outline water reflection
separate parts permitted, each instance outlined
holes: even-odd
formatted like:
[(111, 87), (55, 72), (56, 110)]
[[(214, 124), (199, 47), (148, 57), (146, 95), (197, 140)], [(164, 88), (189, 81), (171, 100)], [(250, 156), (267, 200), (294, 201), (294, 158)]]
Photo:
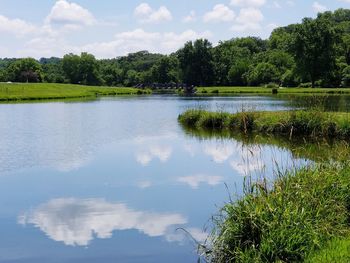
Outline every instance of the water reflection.
[[(291, 159), (290, 147), (271, 142), (246, 142), (243, 138), (221, 137), (199, 138), (185, 135), (177, 121), (177, 116), (186, 108), (204, 106), (210, 110), (238, 111), (243, 104), (256, 104), (263, 110), (281, 110), (286, 108), (284, 101), (263, 97), (189, 98), (150, 97), (140, 98), (111, 99), (86, 103), (59, 103), (0, 105), (0, 120), (7, 125), (0, 126), (0, 175), (0, 216), (0, 261), (51, 262), (55, 260), (69, 262), (194, 262), (197, 258), (191, 236), (201, 242), (208, 236), (202, 229), (211, 217), (228, 198), (225, 184), (239, 195), (244, 179), (241, 175), (251, 172), (260, 172), (260, 160), (268, 165), (269, 174), (274, 154), (280, 156), (281, 162)], [(187, 231), (176, 230), (179, 226)]]
[(215, 186), (221, 183), (223, 183), (224, 179), (222, 176), (216, 176), (204, 175), (198, 174), (200, 175), (196, 175), (184, 177), (179, 177), (177, 180), (178, 182), (187, 184), (188, 185), (192, 188), (194, 189), (198, 189), (199, 185), (202, 183), (204, 183), (211, 186)]
[(149, 149), (141, 151), (137, 153), (136, 154), (136, 158), (137, 162), (144, 166), (147, 166), (153, 159), (157, 158), (162, 162), (164, 163), (168, 161), (171, 156), (173, 150), (170, 146), (166, 146), (154, 145), (149, 147)]
[[(101, 199), (78, 199), (71, 198), (67, 199), (54, 199), (42, 205), (30, 212), (19, 216), (18, 222), (23, 225), (33, 225), (41, 229), (47, 236), (56, 241), (60, 241), (67, 245), (74, 246), (87, 246), (95, 237), (102, 239), (111, 238), (113, 231), (122, 230), (136, 230), (151, 237), (165, 236), (169, 240), (175, 240), (174, 235), (174, 230), (176, 226), (180, 226), (186, 224), (187, 220), (183, 215), (175, 213), (160, 213), (140, 211), (132, 209), (121, 203), (110, 203)], [(179, 236), (177, 236), (176, 240), (179, 240)]]

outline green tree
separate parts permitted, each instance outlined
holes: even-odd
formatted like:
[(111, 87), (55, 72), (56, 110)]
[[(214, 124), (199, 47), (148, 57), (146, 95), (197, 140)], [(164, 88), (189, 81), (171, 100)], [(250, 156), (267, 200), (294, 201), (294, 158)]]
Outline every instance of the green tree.
[(335, 45), (337, 39), (337, 35), (329, 18), (319, 16), (317, 19), (312, 19), (308, 18), (304, 19), (302, 24), (297, 26), (293, 46), (294, 55), (298, 70), (300, 75), (311, 81), (313, 87), (315, 87), (315, 82), (319, 79), (330, 74), (335, 67), (336, 58)]
[(258, 64), (250, 70), (247, 76), (247, 78), (249, 85), (253, 85), (266, 84), (272, 82), (278, 82), (279, 80), (279, 73), (277, 68), (273, 65), (269, 63), (263, 62)]
[(177, 58), (173, 56), (166, 56), (162, 58), (152, 67), (151, 72), (152, 78), (154, 82), (162, 83), (179, 82), (178, 71), (179, 62)]
[(203, 86), (212, 84), (214, 79), (214, 72), (212, 50), (212, 44), (208, 40), (204, 39), (200, 39), (193, 42), (191, 41), (186, 43), (184, 47), (177, 52), (177, 54), (180, 64), (181, 73), (183, 81), (190, 85), (198, 85)]
[(99, 65), (97, 61), (93, 55), (83, 52), (80, 57), (79, 69), (81, 78), (81, 83), (87, 85), (97, 85), (101, 82), (99, 70)]
[(42, 80), (42, 68), (39, 62), (36, 60), (32, 58), (26, 58), (22, 59), (19, 59), (13, 62), (8, 66), (7, 71), (8, 79), (9, 81), (18, 82), (41, 82)]
[(66, 77), (69, 81), (71, 83), (75, 84), (96, 85), (100, 83), (99, 66), (98, 62), (93, 55), (84, 52), (80, 55), (69, 54), (64, 56), (62, 62), (62, 68), (64, 72)]
[(75, 84), (79, 84), (81, 80), (80, 71), (80, 56), (73, 54), (68, 54), (64, 56), (62, 62), (62, 68), (64, 72), (66, 78), (70, 83)]

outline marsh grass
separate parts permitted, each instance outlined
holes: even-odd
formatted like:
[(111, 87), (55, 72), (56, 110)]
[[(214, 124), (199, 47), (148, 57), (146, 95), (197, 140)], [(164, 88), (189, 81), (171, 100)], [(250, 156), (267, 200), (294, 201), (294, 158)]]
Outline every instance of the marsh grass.
[(214, 218), (215, 228), (211, 236), (212, 244), (210, 250), (206, 250), (206, 259), (211, 262), (301, 262), (313, 251), (317, 251), (324, 246), (333, 238), (346, 237), (350, 234), (349, 221), (349, 213), (350, 169), (349, 163), (326, 163), (302, 168), (294, 171), (279, 173), (271, 188), (267, 186), (268, 182), (264, 179), (257, 182), (247, 179), (244, 190), (244, 197), (238, 200), (225, 205), (218, 216)]
[(311, 110), (305, 111), (301, 110), (276, 112), (254, 112), (250, 111), (233, 114), (221, 112), (211, 112), (200, 110), (189, 110), (180, 115), (178, 119), (181, 124), (195, 129), (216, 130), (228, 130), (234, 132), (240, 131), (246, 134), (255, 132), (265, 134), (274, 134), (286, 136), (292, 138), (296, 136), (333, 138), (346, 139), (350, 138), (350, 113), (324, 112), (317, 110)]
[(298, 157), (314, 160), (310, 165), (286, 170), (276, 169), (275, 176), (265, 175), (257, 179), (249, 174), (245, 179), (243, 196), (226, 204), (220, 211), (218, 215), (213, 217), (214, 229), (208, 243), (199, 250), (208, 262), (348, 262), (349, 257), (350, 215), (350, 163), (349, 158), (350, 150), (348, 141), (334, 140), (334, 138), (349, 139), (350, 123), (349, 114), (343, 113), (322, 112), (317, 106), (308, 111), (271, 112), (242, 112), (235, 114), (197, 110), (190, 110), (179, 116), (179, 120), (187, 134), (201, 138), (217, 137), (222, 138), (232, 137), (248, 144), (271, 144), (290, 149)]

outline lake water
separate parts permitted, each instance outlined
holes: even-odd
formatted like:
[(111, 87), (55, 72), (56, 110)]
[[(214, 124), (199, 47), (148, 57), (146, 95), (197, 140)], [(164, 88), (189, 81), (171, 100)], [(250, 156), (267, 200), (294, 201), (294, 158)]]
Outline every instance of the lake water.
[(210, 223), (210, 219), (229, 198), (225, 183), (231, 193), (241, 194), (245, 174), (272, 173), (272, 163), (276, 161), (284, 166), (297, 161), (288, 150), (274, 146), (247, 145), (232, 139), (199, 139), (185, 134), (177, 121), (178, 115), (189, 108), (202, 108), (214, 110), (239, 111), (243, 108), (261, 110), (281, 110), (290, 108), (289, 101), (273, 97), (253, 96), (186, 98), (174, 96), (107, 98), (90, 102), (14, 104), (0, 104), (0, 262), (191, 262), (197, 262), (196, 244), (189, 235), (201, 243), (205, 240)]

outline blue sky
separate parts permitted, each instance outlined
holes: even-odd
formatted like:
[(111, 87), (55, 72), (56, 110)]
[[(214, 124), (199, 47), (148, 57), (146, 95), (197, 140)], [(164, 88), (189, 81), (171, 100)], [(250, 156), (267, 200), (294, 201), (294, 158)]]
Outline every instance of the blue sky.
[(25, 57), (29, 56), (37, 58), (55, 56), (62, 56), (68, 52), (79, 53), (83, 51), (89, 52), (100, 58), (110, 58), (141, 50), (145, 50), (167, 54), (175, 51), (187, 41), (199, 38), (208, 38), (214, 45), (220, 40), (227, 40), (232, 38), (251, 35), (267, 38), (275, 27), (300, 22), (303, 17), (315, 17), (318, 12), (340, 8), (350, 8), (350, 0), (202, 0), (193, 1), (189, 0), (149, 0), (143, 1), (131, 0), (125, 1), (101, 0), (0, 0), (0, 30), (1, 34), (0, 49), (0, 57)]

